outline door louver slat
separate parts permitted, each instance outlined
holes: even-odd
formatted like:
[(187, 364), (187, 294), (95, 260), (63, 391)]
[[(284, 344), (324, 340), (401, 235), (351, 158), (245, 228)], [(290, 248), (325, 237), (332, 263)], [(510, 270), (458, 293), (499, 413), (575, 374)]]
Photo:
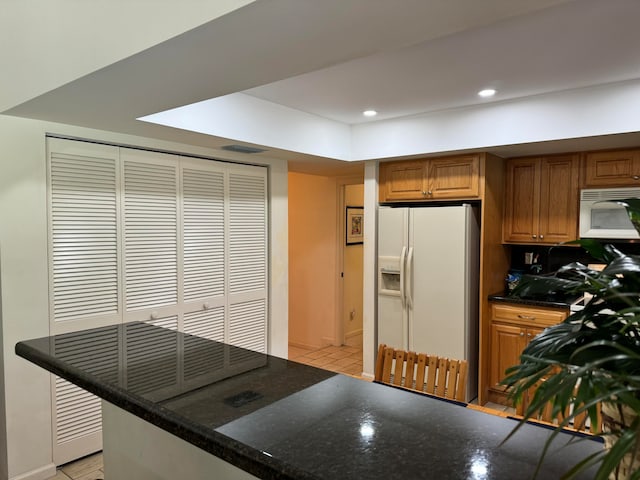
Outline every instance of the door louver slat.
[(261, 177), (231, 173), (229, 177), (229, 294), (235, 294), (258, 290), (266, 288), (266, 189), (265, 178)]
[[(52, 292), (53, 296), (52, 306), (54, 322), (92, 316), (118, 313), (117, 205), (116, 190), (117, 171), (115, 158), (104, 158), (52, 153), (50, 159), (50, 203)], [(90, 302), (78, 299), (90, 297)]]
[(176, 167), (169, 165), (161, 165), (124, 160), (124, 198), (125, 286), (125, 302), (127, 311), (177, 304), (178, 299), (178, 268), (177, 263), (178, 235)]
[(222, 172), (210, 172), (187, 168), (183, 168), (184, 253), (184, 301), (191, 301), (211, 297), (218, 297), (224, 295), (224, 176)]
[[(264, 299), (235, 304), (230, 307), (229, 322), (229, 342), (233, 345), (262, 353), (266, 353), (265, 327), (266, 323), (266, 304)], [(242, 352), (236, 352), (234, 356), (232, 352), (232, 360), (236, 361), (243, 357)]]
[(222, 367), (224, 362), (223, 350), (213, 349), (207, 341), (212, 340), (220, 342), (224, 342), (224, 306), (208, 310), (188, 313), (184, 315), (184, 333), (194, 336), (185, 337), (184, 344), (184, 379), (189, 380)]
[[(141, 324), (133, 323), (126, 325), (125, 335), (127, 336), (126, 345), (127, 345), (126, 360), (128, 377), (127, 382), (128, 388), (135, 393), (142, 394), (152, 392), (176, 384), (178, 375), (176, 362), (177, 346), (177, 336), (168, 336), (161, 331), (149, 332), (141, 328)], [(172, 330), (178, 330), (177, 316), (147, 321), (146, 323)]]
[[(55, 377), (56, 428), (55, 426), (56, 444), (60, 445), (73, 440), (99, 431), (101, 427), (101, 421), (100, 402), (99, 398), (59, 377)], [(117, 333), (97, 331), (93, 340), (92, 349), (79, 349), (76, 335), (70, 334), (57, 340), (55, 344), (56, 354), (64, 358), (84, 366), (91, 373), (98, 376), (107, 383), (117, 384), (118, 380), (117, 362), (118, 352), (116, 347), (118, 343)]]

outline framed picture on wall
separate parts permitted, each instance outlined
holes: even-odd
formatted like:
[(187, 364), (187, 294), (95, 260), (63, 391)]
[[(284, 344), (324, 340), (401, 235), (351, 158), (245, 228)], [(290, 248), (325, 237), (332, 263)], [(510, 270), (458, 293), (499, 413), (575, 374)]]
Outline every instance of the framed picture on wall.
[(364, 208), (361, 206), (346, 206), (346, 245), (350, 245), (363, 244)]

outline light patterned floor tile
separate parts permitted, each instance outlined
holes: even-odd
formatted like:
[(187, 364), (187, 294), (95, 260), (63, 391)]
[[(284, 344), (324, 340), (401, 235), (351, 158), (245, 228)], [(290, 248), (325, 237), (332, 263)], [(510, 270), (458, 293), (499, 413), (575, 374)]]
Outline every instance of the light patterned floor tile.
[(300, 347), (293, 346), (289, 346), (288, 351), (288, 358), (290, 359), (294, 359), (301, 356), (305, 355), (313, 351), (313, 349), (308, 349)]
[(75, 478), (72, 480), (104, 480), (104, 473), (100, 470), (96, 470), (96, 471)]
[(300, 362), (309, 365), (318, 367), (322, 367), (331, 363), (335, 360), (327, 357), (323, 357), (315, 359), (308, 359), (304, 357), (301, 358), (297, 360), (300, 361)]
[(336, 360), (345, 358), (349, 356), (350, 354), (347, 352), (338, 351), (336, 352), (332, 352), (327, 355), (327, 357), (331, 358), (336, 359)]
[(71, 478), (62, 472), (63, 471), (58, 470), (55, 476), (49, 478), (48, 480), (73, 480)]
[(349, 357), (345, 357), (337, 360), (333, 362), (334, 364), (342, 367), (347, 367), (354, 364), (360, 362), (358, 361), (360, 360)]
[(305, 354), (304, 356), (305, 358), (312, 359), (324, 357), (328, 355), (330, 353), (322, 349)]
[(83, 458), (75, 462), (64, 465), (60, 468), (65, 474), (75, 480), (80, 478), (85, 475), (95, 472), (103, 467), (103, 457), (101, 452)]

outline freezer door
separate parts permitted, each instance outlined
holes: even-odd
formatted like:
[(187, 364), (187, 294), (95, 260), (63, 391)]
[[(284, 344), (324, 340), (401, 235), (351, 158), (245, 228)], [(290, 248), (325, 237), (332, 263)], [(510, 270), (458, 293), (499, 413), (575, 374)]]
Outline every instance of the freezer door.
[(378, 211), (378, 256), (383, 257), (400, 257), (403, 246), (407, 246), (408, 238), (408, 220), (409, 208), (404, 208), (380, 207)]
[(470, 304), (473, 300), (469, 285), (471, 275), (477, 279), (478, 273), (473, 265), (469, 265), (470, 261), (467, 221), (467, 206), (454, 206), (452, 207), (422, 208), (411, 209), (409, 215), (409, 246), (411, 250), (412, 263), (407, 268), (408, 284), (409, 290), (407, 294), (412, 304), (409, 314), (409, 348), (414, 351), (430, 353), (452, 358), (469, 360), (472, 349), (468, 342), (474, 342), (469, 323)]
[[(386, 294), (379, 289), (378, 298), (377, 333), (379, 343), (384, 343), (395, 348), (408, 349), (408, 313), (405, 307), (404, 295)], [(378, 214), (378, 256), (387, 259), (394, 257), (398, 259), (399, 264), (404, 262), (408, 239), (408, 208), (398, 208), (380, 207)], [(404, 288), (404, 277), (401, 283)], [(401, 269), (404, 273), (404, 263)]]

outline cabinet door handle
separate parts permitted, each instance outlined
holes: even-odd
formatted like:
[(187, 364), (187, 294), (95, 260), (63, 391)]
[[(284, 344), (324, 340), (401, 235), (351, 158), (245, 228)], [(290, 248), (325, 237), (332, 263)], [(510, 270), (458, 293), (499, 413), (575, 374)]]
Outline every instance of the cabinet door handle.
[(534, 234), (533, 233), (532, 238), (536, 239), (538, 237), (536, 236), (538, 235)]
[(522, 314), (518, 314), (518, 318), (522, 319), (531, 320), (535, 320), (536, 318), (535, 316), (531, 316)]
[(524, 336), (524, 332), (521, 331), (519, 335), (522, 337)]
[(639, 180), (640, 178), (640, 176), (636, 175), (634, 175), (633, 174), (632, 179), (637, 180)]
[(425, 191), (423, 191), (421, 192), (423, 196), (426, 196), (427, 194), (427, 192)]
[(527, 335), (530, 339), (532, 336), (532, 334), (531, 333), (527, 333)]
[(430, 189), (428, 192), (428, 195), (432, 195), (432, 191)]
[(544, 235), (542, 233), (540, 236), (540, 239), (544, 239)]

